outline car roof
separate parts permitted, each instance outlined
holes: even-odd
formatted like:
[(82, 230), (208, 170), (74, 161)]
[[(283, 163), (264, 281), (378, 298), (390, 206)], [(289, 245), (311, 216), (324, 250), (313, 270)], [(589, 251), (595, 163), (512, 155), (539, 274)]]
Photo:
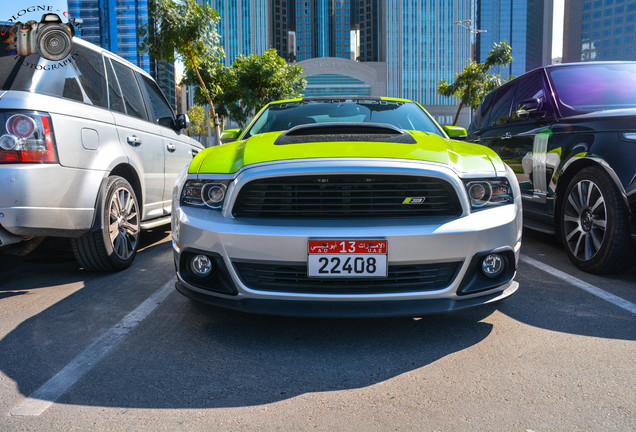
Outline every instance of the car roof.
[(488, 93), (489, 94), (494, 92), (500, 88), (506, 86), (510, 85), (520, 79), (526, 76), (539, 70), (545, 70), (556, 69), (564, 67), (581, 67), (597, 65), (625, 64), (636, 64), (636, 61), (596, 61), (592, 62), (581, 62), (563, 63), (541, 66), (526, 72), (502, 84), (497, 88)]
[(556, 68), (574, 66), (600, 65), (609, 64), (635, 64), (635, 61), (595, 61), (591, 62), (580, 62), (562, 63), (554, 64), (543, 66), (543, 68)]
[(380, 100), (388, 101), (413, 102), (413, 101), (406, 99), (386, 97), (372, 96), (317, 96), (313, 97), (305, 97), (282, 100), (272, 101), (271, 104), (276, 104), (294, 102), (322, 102), (331, 101), (335, 102), (368, 100), (373, 101), (382, 101)]

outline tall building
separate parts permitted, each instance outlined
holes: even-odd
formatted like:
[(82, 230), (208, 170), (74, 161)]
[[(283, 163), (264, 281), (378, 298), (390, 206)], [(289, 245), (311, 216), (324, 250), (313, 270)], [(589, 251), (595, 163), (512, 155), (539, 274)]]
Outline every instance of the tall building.
[(295, 46), (289, 48), (295, 50), (296, 60), (304, 60), (319, 57), (351, 58), (351, 35), (353, 10), (357, 0), (289, 0), (295, 3), (292, 12)]
[(272, 30), (268, 27), (274, 23), (271, 12), (273, 4), (278, 4), (282, 20), (282, 12), (292, 0), (202, 0), (205, 4), (210, 4), (220, 15), (221, 19), (217, 25), (217, 31), (221, 38), (221, 42), (225, 51), (225, 64), (232, 64), (235, 58), (240, 54), (244, 55), (261, 54), (267, 49), (274, 46), (271, 40)]
[(173, 107), (176, 107), (174, 64), (158, 61), (138, 49), (140, 41), (138, 34), (138, 29), (149, 22), (148, 7), (148, 0), (68, 0), (68, 11), (72, 17), (83, 19), (81, 34), (75, 35), (104, 48), (120, 56), (150, 73), (157, 82)]
[(385, 61), (386, 34), (382, 30), (386, 28), (386, 1), (378, 0), (358, 0), (358, 6), (356, 9), (355, 21), (359, 30), (359, 53), (357, 57), (360, 61), (367, 62)]
[(569, 62), (611, 60), (636, 60), (636, 2), (632, 0), (565, 0), (564, 18), (563, 63)]
[(387, 92), (388, 96), (411, 99), (420, 102), (439, 120), (446, 124), (455, 113), (457, 101), (441, 96), (437, 93), (437, 86), (442, 79), (452, 82), (456, 73), (460, 72), (466, 65), (470, 57), (470, 32), (455, 25), (455, 21), (463, 20), (471, 16), (470, 0), (386, 0), (387, 22), (387, 40), (386, 55), (388, 79)]
[(506, 68), (500, 69), (502, 76), (518, 76), (537, 67), (551, 63), (552, 20), (553, 0), (476, 0), (475, 5), (476, 23), (478, 28), (487, 32), (477, 34), (476, 43), (476, 59), (481, 62), (487, 57), (494, 44), (505, 40), (511, 45), (512, 49), (513, 62)]
[(273, 0), (271, 7), (271, 39), (269, 45), (275, 47), (281, 57), (290, 58), (290, 53), (294, 54), (295, 38), (294, 20), (295, 12), (295, 4), (294, 0)]

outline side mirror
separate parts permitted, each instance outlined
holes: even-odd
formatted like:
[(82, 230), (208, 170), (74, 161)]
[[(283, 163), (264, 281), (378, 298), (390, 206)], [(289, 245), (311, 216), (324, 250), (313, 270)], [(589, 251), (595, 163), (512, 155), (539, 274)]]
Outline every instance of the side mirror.
[(226, 129), (228, 130), (224, 130), (221, 134), (221, 137), (222, 143), (226, 143), (234, 141), (236, 141), (242, 132), (241, 129)]
[(189, 127), (190, 127), (191, 123), (187, 114), (180, 114), (177, 116), (176, 123), (176, 129), (179, 130), (185, 129)]
[(544, 116), (545, 112), (541, 110), (542, 106), (542, 103), (540, 99), (529, 99), (523, 101), (518, 104), (515, 113), (516, 117), (522, 119), (532, 118)]
[(450, 138), (460, 140), (465, 140), (467, 137), (467, 133), (465, 128), (456, 126), (452, 126), (446, 125), (448, 126), (443, 126), (443, 128), (446, 133)]

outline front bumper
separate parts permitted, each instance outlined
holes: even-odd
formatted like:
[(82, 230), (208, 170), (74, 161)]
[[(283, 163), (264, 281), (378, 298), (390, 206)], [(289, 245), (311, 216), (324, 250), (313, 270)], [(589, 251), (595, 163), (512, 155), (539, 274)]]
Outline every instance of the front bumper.
[(175, 284), (176, 289), (184, 295), (196, 301), (234, 310), (250, 313), (305, 317), (337, 318), (415, 316), (452, 312), (493, 303), (508, 297), (518, 290), (518, 282), (510, 281), (493, 293), (473, 298), (452, 298), (431, 299), (383, 301), (339, 301), (335, 302), (313, 301), (290, 301), (270, 299), (251, 298), (231, 299), (207, 295), (191, 289), (181, 282)]
[[(354, 219), (269, 219), (232, 217), (230, 209), (238, 188), (248, 180), (240, 176), (252, 178), (271, 173), (274, 168), (268, 167), (239, 175), (230, 188), (223, 211), (179, 205), (180, 186), (174, 188), (172, 228), (175, 264), (178, 278), (177, 289), (184, 294), (197, 300), (248, 312), (309, 316), (363, 316), (418, 315), (451, 311), (494, 302), (513, 294), (519, 286), (513, 280), (518, 262), (522, 228), (521, 199), (516, 188), (514, 203), (470, 212), (463, 184), (456, 175), (445, 168), (409, 165), (390, 169), (401, 171), (412, 169), (420, 175), (432, 174), (449, 179), (454, 184), (464, 210), (460, 216)], [(331, 287), (322, 291), (319, 285), (306, 278), (309, 239), (385, 239), (388, 243), (389, 280), (393, 269), (422, 268), (432, 269), (454, 267), (447, 281), (419, 289), (402, 282), (399, 288), (389, 287), (373, 288), (382, 284), (381, 279), (369, 280), (368, 290), (361, 281), (340, 291)], [(244, 263), (256, 268), (266, 269), (270, 265), (294, 270), (298, 282), (294, 288), (284, 284), (261, 285), (246, 277)], [(481, 259), (490, 252), (504, 255), (507, 266), (506, 270), (498, 279), (489, 279), (481, 273)], [(208, 255), (214, 262), (215, 271), (207, 279), (198, 279), (189, 272), (189, 260), (196, 254)]]
[[(179, 291), (201, 301), (252, 312), (301, 315), (340, 316), (371, 316), (424, 314), (454, 310), (500, 300), (514, 293), (518, 285), (512, 279), (518, 262), (521, 231), (521, 205), (508, 205), (477, 212), (458, 218), (427, 220), (425, 224), (411, 220), (386, 220), (326, 221), (322, 220), (283, 221), (241, 220), (222, 217), (220, 213), (198, 208), (177, 208), (173, 218), (174, 257), (177, 270)], [(393, 266), (460, 262), (451, 284), (420, 292), (411, 291), (383, 293), (347, 294), (306, 293), (265, 290), (246, 285), (238, 273), (236, 265), (240, 262), (306, 265), (308, 239), (326, 239), (382, 238), (388, 241), (388, 259), (389, 269)], [(219, 260), (218, 271), (223, 272), (224, 283), (214, 280), (210, 283), (198, 283), (183, 272), (188, 257), (200, 253), (207, 254)], [(510, 271), (507, 277), (478, 285), (486, 279), (475, 265), (475, 258), (491, 252), (497, 252), (509, 256)], [(476, 279), (477, 287), (465, 289)]]

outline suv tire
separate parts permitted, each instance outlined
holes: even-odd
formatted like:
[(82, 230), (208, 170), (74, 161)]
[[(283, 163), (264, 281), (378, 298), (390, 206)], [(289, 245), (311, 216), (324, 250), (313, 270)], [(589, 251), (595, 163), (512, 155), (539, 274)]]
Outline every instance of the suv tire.
[(560, 214), (560, 224), (561, 240), (570, 259), (576, 266), (585, 271), (599, 274), (620, 272), (629, 265), (633, 251), (630, 237), (629, 212), (620, 193), (607, 173), (601, 167), (587, 167), (576, 174), (569, 183), (561, 203)]
[(110, 176), (106, 186), (106, 192), (101, 207), (101, 214), (96, 217), (101, 217), (101, 229), (97, 231), (92, 231), (77, 239), (72, 239), (73, 252), (77, 260), (85, 270), (94, 271), (118, 271), (128, 268), (132, 263), (138, 250), (140, 227), (140, 218), (138, 202), (134, 190), (128, 181), (118, 176)]

